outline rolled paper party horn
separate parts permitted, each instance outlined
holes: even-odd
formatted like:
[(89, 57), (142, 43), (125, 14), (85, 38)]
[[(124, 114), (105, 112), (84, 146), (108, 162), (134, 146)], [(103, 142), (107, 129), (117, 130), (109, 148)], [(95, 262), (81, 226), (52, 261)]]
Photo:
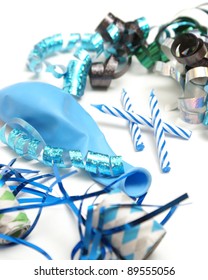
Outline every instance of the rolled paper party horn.
[[(115, 156), (115, 154), (109, 146), (103, 134), (98, 127), (96, 123), (92, 118), (79, 104), (71, 95), (65, 93), (57, 87), (45, 83), (37, 82), (24, 82), (4, 88), (0, 92), (0, 119), (6, 123), (10, 122), (13, 118), (21, 118), (27, 122), (36, 129), (48, 146), (64, 149), (70, 151), (79, 150), (84, 158), (88, 151), (92, 151), (110, 156)], [(140, 167), (136, 168), (123, 161), (124, 175), (123, 180), (119, 181), (119, 187), (133, 197), (139, 197), (146, 193), (151, 183), (151, 174), (145, 169)], [(90, 173), (92, 179), (105, 186), (114, 182), (120, 177), (114, 178), (96, 175)]]
[[(27, 216), (24, 212), (20, 211), (15, 211), (17, 212), (12, 212), (8, 213), (0, 214), (0, 233), (3, 234), (14, 237), (21, 238), (27, 231), (30, 227), (30, 222)], [(9, 188), (5, 183), (4, 185), (0, 186), (0, 209), (2, 209), (12, 207), (19, 206), (19, 204), (17, 200)], [(8, 244), (9, 242), (3, 239), (0, 239), (0, 245)]]
[[(84, 255), (88, 250), (87, 256), (81, 256), (81, 259), (92, 259), (99, 256), (102, 246), (107, 245), (108, 249), (106, 251), (105, 259), (114, 259), (137, 260), (146, 259), (153, 251), (160, 242), (166, 233), (164, 228), (155, 219), (150, 219), (140, 224), (133, 226), (128, 226), (123, 230), (115, 233), (105, 234), (108, 230), (120, 227), (138, 219), (146, 215), (147, 213), (122, 192), (114, 191), (106, 195), (102, 202), (95, 206), (92, 213), (92, 207), (89, 208), (87, 218), (89, 218), (86, 230), (86, 234), (83, 240), (84, 248)], [(98, 236), (100, 233), (100, 243), (98, 243)], [(91, 217), (92, 223), (90, 226), (89, 221)], [(94, 234), (92, 234), (93, 228), (96, 229)], [(97, 247), (94, 245), (97, 244)]]

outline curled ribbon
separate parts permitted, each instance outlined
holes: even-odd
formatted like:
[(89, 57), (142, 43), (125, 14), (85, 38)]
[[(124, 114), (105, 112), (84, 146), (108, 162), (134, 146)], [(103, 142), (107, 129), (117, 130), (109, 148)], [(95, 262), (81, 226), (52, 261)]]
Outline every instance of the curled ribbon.
[(78, 97), (80, 97), (84, 94), (85, 86), (86, 88), (87, 77), (91, 64), (91, 59), (87, 51), (83, 50), (84, 49), (80, 49), (75, 53), (75, 58), (76, 56), (77, 60), (70, 60), (69, 64), (68, 65), (66, 73), (64, 77), (64, 83), (63, 90), (68, 93), (69, 93)]
[[(70, 34), (67, 42), (64, 42), (64, 38), (61, 34), (57, 34), (44, 39), (35, 45), (28, 58), (28, 69), (37, 74), (41, 72), (45, 67), (45, 71), (52, 73), (55, 78), (64, 78), (64, 84), (63, 88), (66, 92), (79, 97), (83, 95), (86, 84), (87, 77), (90, 69), (90, 78), (91, 86), (105, 88), (109, 87), (112, 79), (120, 78), (128, 69), (131, 63), (131, 56), (147, 37), (149, 31), (149, 27), (145, 18), (140, 18), (132, 22), (125, 23), (110, 13), (106, 17), (99, 25), (96, 29), (97, 32), (93, 34), (86, 34), (82, 35), (74, 33)], [(45, 60), (49, 57), (61, 52), (70, 52), (75, 46), (79, 48), (78, 53), (82, 52), (81, 58), (75, 51), (74, 57), (77, 58), (69, 61), (67, 68), (62, 65), (53, 65)], [(93, 56), (96, 59), (103, 53), (106, 58), (105, 62), (95, 61), (91, 61)]]
[[(89, 150), (85, 158), (83, 158), (82, 153), (78, 150), (72, 150), (68, 151), (62, 148), (48, 146), (41, 138), (42, 137), (34, 138), (31, 134), (27, 129), (28, 124), (24, 121), (20, 119), (15, 119), (14, 123), (18, 124), (20, 128), (15, 128), (11, 130), (6, 123), (1, 129), (0, 132), (0, 140), (11, 148), (19, 155), (24, 157), (28, 159), (34, 159), (39, 161), (47, 165), (52, 166), (55, 164), (59, 167), (71, 167), (72, 165), (75, 167), (84, 169), (89, 172), (105, 176), (115, 177), (121, 175), (124, 171), (121, 156), (109, 156), (105, 154), (97, 153)], [(37, 136), (38, 132), (32, 134)], [(30, 131), (32, 128), (30, 125)], [(10, 130), (9, 132), (6, 130)]]
[[(110, 12), (101, 22), (95, 30), (100, 34), (107, 43), (108, 41), (109, 47), (104, 51), (107, 58), (105, 62), (93, 62), (90, 72), (90, 82), (92, 87), (107, 88), (109, 87), (112, 80), (121, 77), (128, 69), (131, 63), (131, 57), (138, 48), (138, 47), (142, 45), (148, 35), (149, 27), (144, 17), (138, 19), (132, 22), (124, 22), (120, 19), (116, 17)], [(110, 30), (114, 30), (114, 32), (110, 32)]]
[[(110, 42), (113, 43), (117, 43), (114, 46), (117, 52), (123, 52), (127, 54), (133, 54), (138, 47), (142, 44), (147, 37), (149, 32), (149, 26), (146, 20), (146, 18), (142, 17), (135, 20), (136, 21), (126, 22), (126, 23), (111, 13), (108, 13), (108, 14), (101, 22), (96, 29), (96, 31), (100, 33), (105, 40)], [(107, 32), (108, 30), (112, 25), (116, 26), (118, 31), (119, 35), (117, 35), (118, 39), (113, 41), (109, 36), (109, 32)]]
[[(182, 11), (177, 14), (171, 21), (160, 26), (151, 28), (147, 40), (149, 43), (144, 44), (139, 48), (135, 54), (137, 58), (144, 67), (152, 71), (155, 65), (158, 61), (163, 62), (167, 62), (170, 58), (163, 50), (162, 46), (165, 41), (169, 38), (174, 38), (179, 35), (187, 32), (191, 32), (197, 29), (203, 34), (207, 34), (207, 14), (204, 10), (199, 7), (195, 7), (197, 8)], [(156, 31), (156, 35), (151, 40), (151, 34)]]
[[(182, 96), (178, 100), (178, 107), (180, 111), (180, 115), (183, 120), (189, 123), (195, 124), (202, 123), (205, 115), (206, 107), (206, 97), (207, 95), (203, 87), (206, 83), (208, 77), (207, 66), (208, 61), (206, 57), (207, 51), (206, 45), (201, 38), (196, 37), (194, 34), (189, 33), (185, 33), (178, 36), (173, 40), (169, 40), (164, 42), (164, 51), (169, 55), (171, 50), (170, 62), (166, 63), (157, 62), (155, 66), (154, 71), (159, 72), (166, 76), (170, 76), (178, 82), (182, 89)], [(172, 59), (176, 58), (176, 62)]]

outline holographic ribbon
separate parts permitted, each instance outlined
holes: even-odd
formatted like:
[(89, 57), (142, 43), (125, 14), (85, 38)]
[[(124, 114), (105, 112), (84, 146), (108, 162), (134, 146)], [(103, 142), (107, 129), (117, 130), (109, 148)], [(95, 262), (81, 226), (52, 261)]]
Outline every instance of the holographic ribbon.
[[(180, 111), (180, 115), (183, 120), (189, 123), (194, 124), (202, 123), (205, 115), (206, 107), (206, 93), (203, 89), (207, 79), (206, 69), (208, 64), (207, 55), (207, 34), (208, 30), (207, 26), (208, 16), (206, 5), (200, 5), (195, 8), (183, 10), (176, 15), (171, 24), (173, 23), (178, 32), (167, 32), (167, 25), (160, 29), (163, 31), (156, 37), (160, 39), (161, 48), (170, 61), (171, 62), (156, 62), (153, 71), (161, 73), (162, 75), (169, 76), (176, 80), (182, 88), (182, 95), (178, 100), (178, 104), (169, 107), (172, 109), (178, 108)], [(164, 27), (166, 31), (164, 32)]]
[[(206, 126), (208, 126), (208, 101), (207, 99), (206, 107), (206, 111), (204, 117), (203, 124)], [(204, 89), (207, 94), (208, 97), (208, 87), (206, 86), (205, 85)], [(208, 72), (207, 75), (208, 77)]]
[[(96, 105), (92, 104), (93, 107), (104, 113), (117, 117), (121, 118), (134, 123), (139, 124), (145, 125), (151, 128), (153, 128), (152, 119), (148, 117), (144, 117), (138, 114), (120, 109), (111, 106), (107, 106), (103, 104), (98, 104)], [(188, 140), (191, 136), (191, 131), (187, 129), (171, 124), (165, 123), (164, 121), (163, 126), (165, 133), (167, 133), (173, 136), (179, 137)]]
[[(139, 125), (135, 123), (131, 122), (128, 123), (128, 124), (131, 135), (132, 140), (134, 145), (134, 149), (137, 151), (141, 151), (144, 149), (144, 145), (142, 141), (141, 130)], [(132, 105), (130, 98), (128, 94), (124, 89), (122, 92), (121, 101), (124, 108), (124, 110), (128, 111), (133, 112)]]
[[(164, 44), (167, 54), (171, 49), (171, 53), (169, 57), (171, 61), (167, 63), (163, 63), (159, 62), (155, 65), (154, 71), (158, 72), (166, 76), (169, 76), (173, 78), (178, 82), (182, 89), (182, 94), (178, 101), (178, 106), (176, 105), (179, 109), (181, 118), (185, 121), (189, 123), (196, 124), (203, 122), (204, 117), (206, 109), (206, 97), (207, 95), (203, 87), (206, 83), (208, 76), (207, 68), (206, 65), (208, 61), (205, 56), (207, 52), (206, 46), (203, 40), (190, 33), (180, 35), (173, 40), (165, 41)], [(176, 58), (176, 62), (172, 59)]]
[[(45, 59), (53, 55), (57, 55), (60, 52), (64, 52), (62, 53), (68, 52), (75, 48), (76, 44), (78, 46), (81, 44), (83, 44), (86, 50), (90, 49), (94, 51), (96, 49), (93, 49), (93, 45), (91, 42), (92, 33), (87, 36), (84, 33), (83, 38), (82, 38), (80, 34), (76, 33), (70, 33), (67, 39), (61, 34), (56, 34), (52, 36), (45, 38), (35, 45), (28, 58), (28, 62), (27, 66), (29, 70), (37, 74), (44, 70), (56, 74), (51, 70), (56, 68), (56, 65), (53, 65), (48, 62), (45, 61)], [(67, 70), (63, 68), (64, 72), (63, 70), (62, 77), (66, 71)]]
[[(124, 22), (120, 19), (116, 17), (110, 12), (101, 22), (96, 29), (97, 32), (99, 32), (108, 45), (104, 52), (107, 59), (105, 63), (99, 62), (93, 62), (90, 73), (90, 82), (92, 87), (99, 88), (106, 88), (110, 86), (112, 79), (116, 79), (122, 76), (128, 69), (131, 63), (131, 57), (137, 49), (137, 48), (143, 44), (146, 39), (148, 35), (149, 30), (149, 26), (145, 18), (143, 17), (131, 22)], [(114, 36), (109, 37), (109, 30), (114, 30)], [(120, 71), (116, 70), (118, 68), (122, 69)]]
[[(121, 77), (128, 69), (131, 63), (131, 56), (138, 47), (140, 46), (147, 36), (149, 31), (149, 27), (144, 17), (140, 18), (134, 21), (125, 23), (110, 13), (106, 17), (99, 25), (96, 29), (97, 32), (93, 34), (86, 34), (82, 35), (75, 33), (70, 34), (66, 41), (66, 42), (61, 34), (58, 34), (45, 38), (35, 45), (28, 58), (28, 69), (37, 74), (44, 70), (53, 74), (54, 77), (59, 78), (64, 78), (64, 84), (63, 88), (66, 92), (74, 95), (80, 97), (83, 95), (88, 74), (89, 74), (91, 86), (105, 88), (109, 87), (112, 80)], [(78, 48), (74, 55), (74, 59), (70, 60), (67, 67), (60, 65), (54, 65), (46, 61), (47, 58), (55, 55), (61, 52), (70, 52), (74, 47)], [(102, 53), (106, 59), (104, 62), (95, 61)]]
[(64, 149), (56, 147), (52, 147), (47, 145), (42, 141), (38, 138), (33, 137), (30, 131), (26, 130), (27, 123), (22, 120), (17, 119), (13, 122), (24, 124), (25, 129), (22, 127), (18, 128), (10, 129), (6, 123), (0, 130), (0, 140), (11, 148), (19, 155), (28, 159), (32, 159), (37, 160), (49, 166), (53, 166), (55, 164), (60, 167), (71, 167), (72, 165), (75, 167), (84, 169), (89, 172), (100, 175), (113, 177), (121, 175), (124, 171), (121, 156), (109, 156), (105, 154), (97, 153), (89, 150), (85, 158), (79, 150), (72, 150), (68, 151)]
[[(169, 59), (163, 51), (162, 47), (161, 47), (164, 41), (169, 38), (173, 38), (180, 34), (193, 31), (194, 30), (199, 30), (203, 34), (207, 34), (207, 15), (206, 11), (202, 9), (198, 6), (197, 8), (184, 10), (175, 15), (175, 17), (169, 22), (157, 27), (150, 28), (149, 35), (147, 39), (149, 43), (144, 44), (139, 48), (135, 54), (140, 63), (147, 69), (152, 70), (154, 66), (158, 61), (163, 62), (167, 62)], [(149, 40), (155, 32), (156, 30), (156, 34), (153, 38)]]
[(133, 54), (138, 47), (144, 42), (148, 35), (149, 31), (149, 26), (146, 20), (146, 18), (142, 17), (130, 22), (125, 22), (112, 14), (113, 13), (108, 13), (108, 14), (101, 22), (96, 29), (96, 31), (100, 33), (105, 40), (112, 43), (112, 40), (113, 39), (109, 38), (108, 31), (111, 26), (114, 25), (117, 29), (119, 33), (118, 40), (114, 40), (114, 45), (113, 47), (117, 53), (122, 54), (120, 53)]
[[(107, 89), (110, 85), (112, 80), (115, 79), (119, 78), (126, 73), (129, 68), (131, 64), (131, 57), (125, 58), (124, 62), (120, 63), (119, 64), (119, 59), (117, 58), (113, 55), (111, 55), (104, 63), (102, 62), (94, 62), (91, 67), (89, 73), (90, 83), (93, 88), (98, 88)], [(119, 71), (116, 69), (120, 69)]]
[(156, 141), (156, 146), (160, 163), (160, 167), (163, 173), (164, 171), (165, 173), (170, 171), (170, 163), (168, 158), (168, 154), (164, 132), (163, 124), (158, 105), (158, 101), (153, 91), (152, 91), (150, 95), (150, 101), (149, 101), (151, 112), (153, 128), (154, 128), (154, 133)]
[(78, 59), (76, 60), (70, 60), (69, 64), (68, 64), (66, 73), (64, 76), (64, 83), (63, 90), (67, 93), (71, 94), (75, 96), (80, 97), (84, 94), (85, 86), (86, 88), (87, 76), (91, 66), (91, 60), (90, 56), (87, 51), (83, 50), (84, 49), (79, 49), (74, 56)]
[[(197, 6), (196, 8), (183, 11), (175, 16), (173, 20), (158, 27), (150, 28), (144, 16), (133, 21), (125, 22), (117, 17), (110, 13), (103, 19), (96, 29), (95, 34), (85, 34), (82, 35), (75, 33), (70, 34), (66, 41), (61, 34), (57, 34), (44, 39), (35, 45), (28, 58), (28, 69), (35, 73), (40, 73), (43, 69), (47, 72), (51, 72), (56, 78), (64, 77), (64, 85), (63, 87), (65, 91), (79, 97), (83, 95), (88, 74), (89, 74), (91, 86), (97, 88), (108, 88), (112, 80), (120, 77), (127, 71), (131, 63), (131, 58), (134, 54), (143, 66), (152, 70), (156, 62), (167, 62), (169, 58), (164, 51), (162, 46), (165, 40), (187, 32), (193, 32), (197, 29), (202, 37), (207, 41), (207, 11), (205, 6)], [(73, 59), (69, 61), (68, 67), (61, 65), (53, 65), (45, 60), (51, 56), (61, 52), (69, 52), (74, 48), (86, 53), (81, 58), (77, 56), (76, 51)], [(156, 35), (151, 39), (152, 31), (154, 32), (157, 29)], [(96, 60), (103, 54), (101, 61)]]
[[(57, 34), (48, 38), (44, 39), (34, 46), (34, 48), (31, 52), (28, 59), (28, 69), (34, 73), (39, 74), (43, 70), (52, 73), (55, 78), (64, 78), (64, 83), (63, 87), (64, 91), (73, 95), (80, 97), (83, 95), (85, 88), (88, 74), (92, 63), (90, 53), (88, 52), (96, 53), (100, 52), (100, 46), (103, 47), (103, 42), (102, 38), (97, 38), (99, 34), (84, 34), (82, 39), (81, 34), (73, 33), (69, 35), (67, 42), (64, 42), (64, 38), (61, 34)], [(69, 52), (77, 46), (77, 51), (75, 51), (73, 58), (69, 62), (67, 67), (60, 65), (54, 65), (46, 61), (47, 58), (55, 55), (60, 52)]]
[(207, 49), (205, 44), (202, 39), (198, 38), (193, 34), (183, 34), (177, 37), (176, 37), (171, 47), (171, 50), (173, 55), (179, 63), (186, 65), (186, 68), (189, 69), (186, 74), (184, 89), (184, 96), (179, 98), (179, 108), (181, 112), (181, 116), (186, 122), (193, 123), (200, 123), (203, 121), (204, 115), (206, 109), (205, 104), (206, 94), (204, 90), (200, 87), (200, 83), (204, 84), (203, 78), (207, 76), (206, 71), (207, 73), (208, 60), (205, 56), (207, 53)]

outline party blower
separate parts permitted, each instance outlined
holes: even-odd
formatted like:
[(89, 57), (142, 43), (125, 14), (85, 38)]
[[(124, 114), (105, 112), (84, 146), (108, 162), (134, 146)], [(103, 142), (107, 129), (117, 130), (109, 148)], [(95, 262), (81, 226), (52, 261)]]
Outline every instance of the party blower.
[[(79, 104), (71, 95), (65, 93), (57, 87), (41, 82), (23, 82), (5, 88), (0, 91), (0, 119), (6, 124), (1, 128), (0, 135), (1, 141), (10, 146), (17, 154), (29, 159), (35, 159), (42, 162), (47, 165), (51, 165), (55, 164), (60, 167), (69, 167), (73, 166), (85, 169), (90, 174), (91, 178), (102, 185), (106, 186), (116, 181), (120, 182), (115, 185), (132, 197), (140, 197), (146, 194), (151, 183), (151, 175), (147, 170), (141, 167), (134, 167), (124, 161), (112, 151), (104, 136), (93, 119)], [(122, 174), (126, 174), (126, 178), (120, 181), (118, 179)]]

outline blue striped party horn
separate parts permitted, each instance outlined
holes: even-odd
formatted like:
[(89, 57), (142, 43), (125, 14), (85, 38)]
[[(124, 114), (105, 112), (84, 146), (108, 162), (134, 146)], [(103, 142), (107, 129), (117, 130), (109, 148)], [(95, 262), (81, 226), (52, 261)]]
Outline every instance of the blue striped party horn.
[[(124, 119), (137, 124), (140, 124), (153, 128), (152, 119), (148, 117), (144, 117), (138, 114), (120, 109), (118, 109), (112, 106), (107, 106), (103, 104), (90, 104), (94, 107), (100, 111), (107, 114)], [(188, 140), (191, 136), (192, 132), (190, 130), (171, 124), (171, 125), (165, 122), (163, 123), (164, 131), (164, 132), (174, 136), (182, 138)]]
[(168, 158), (168, 154), (164, 132), (163, 124), (160, 112), (158, 105), (158, 101), (153, 91), (152, 91), (150, 95), (150, 99), (149, 101), (151, 112), (153, 128), (154, 128), (154, 134), (156, 141), (156, 146), (160, 163), (160, 167), (163, 172), (165, 172), (165, 173), (170, 171), (170, 163)]
[[(132, 142), (133, 140), (134, 147), (136, 151), (141, 151), (144, 149), (144, 145), (142, 141), (141, 131), (139, 125), (132, 122), (128, 122), (129, 129), (131, 134)], [(125, 111), (133, 112), (132, 104), (129, 96), (125, 90), (122, 91), (121, 101)]]

